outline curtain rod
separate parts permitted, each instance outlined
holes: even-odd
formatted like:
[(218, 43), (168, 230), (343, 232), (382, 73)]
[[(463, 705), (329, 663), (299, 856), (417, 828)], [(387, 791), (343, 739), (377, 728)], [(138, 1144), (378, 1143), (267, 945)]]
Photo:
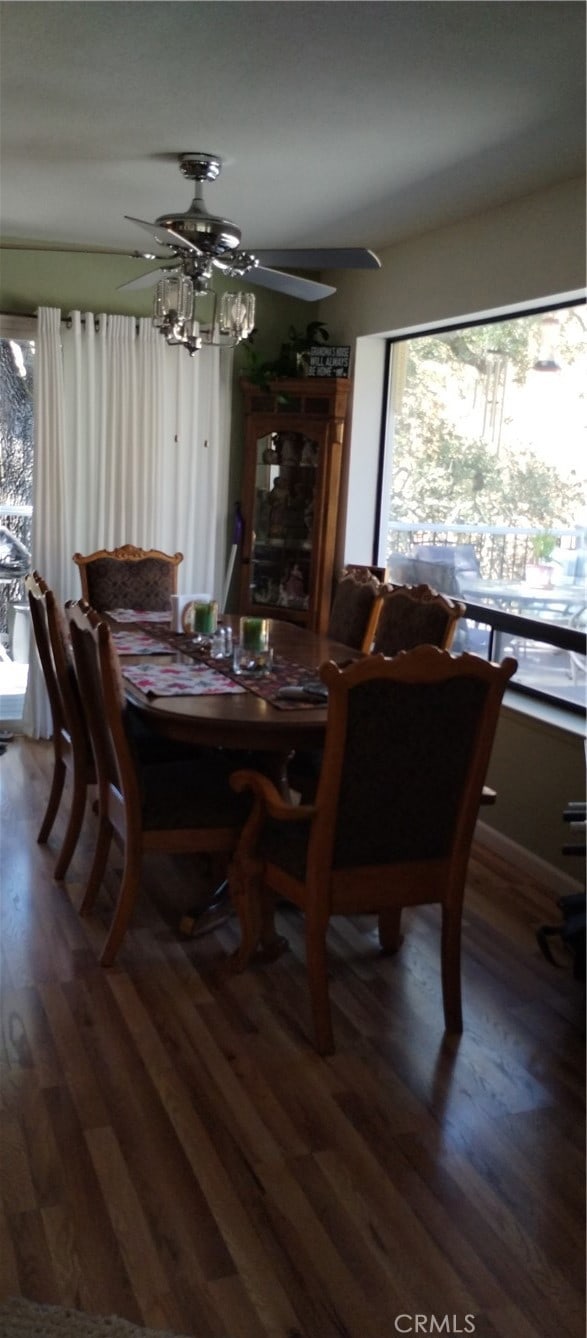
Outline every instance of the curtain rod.
[[(66, 317), (62, 317), (61, 324), (65, 325), (67, 328), (71, 328), (73, 321), (72, 316), (70, 315)], [(95, 332), (98, 332), (100, 328), (100, 316), (94, 316), (93, 320)], [(135, 320), (135, 327), (137, 334), (140, 328), (140, 317), (130, 318)], [(80, 318), (80, 324), (86, 325), (86, 317), (82, 316)], [(124, 315), (124, 313), (103, 313), (107, 315)]]
[[(5, 317), (27, 319), (38, 319), (38, 309), (34, 311), (7, 311), (1, 310), (0, 317), (5, 316)], [(62, 317), (60, 323), (66, 325), (69, 329), (73, 323), (71, 315), (66, 317)], [(95, 329), (99, 330), (100, 317), (94, 316), (94, 323)], [(140, 317), (134, 317), (137, 329), (139, 328)], [(83, 315), (80, 319), (82, 325), (86, 325), (86, 319)], [(126, 313), (103, 313), (107, 315), (123, 315)]]

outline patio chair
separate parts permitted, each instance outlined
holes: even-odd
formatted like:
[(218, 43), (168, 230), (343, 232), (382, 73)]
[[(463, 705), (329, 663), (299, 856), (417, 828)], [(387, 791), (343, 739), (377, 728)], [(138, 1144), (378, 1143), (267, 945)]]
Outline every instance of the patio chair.
[(170, 555), (156, 549), (147, 550), (127, 544), (112, 550), (101, 549), (85, 556), (78, 552), (73, 555), (73, 560), (79, 569), (82, 598), (98, 612), (105, 612), (119, 608), (158, 611), (170, 609), (171, 595), (177, 593), (178, 566), (184, 558), (181, 552)]
[(441, 972), (445, 1029), (456, 1033), (462, 1030), (460, 963), (461, 916), (469, 854), (504, 689), (517, 666), (512, 658), (497, 666), (470, 655), (455, 656), (427, 645), (389, 659), (379, 655), (368, 656), (342, 671), (332, 663), (322, 666), (321, 677), (330, 692), (323, 765), (314, 805), (288, 805), (268, 779), (251, 770), (234, 773), (231, 783), (239, 793), (253, 792), (254, 804), (231, 863), (228, 880), (241, 925), (241, 944), (231, 961), (232, 970), (242, 971), (258, 948), (268, 960), (287, 948), (287, 942), (276, 933), (273, 918), (275, 896), (292, 903), (305, 913), (306, 958), (316, 1047), (321, 1054), (333, 1053), (334, 1045), (329, 1001), (326, 938), (331, 915), (377, 914), (381, 947), (395, 953), (401, 944), (401, 908), (439, 902), (442, 909)]

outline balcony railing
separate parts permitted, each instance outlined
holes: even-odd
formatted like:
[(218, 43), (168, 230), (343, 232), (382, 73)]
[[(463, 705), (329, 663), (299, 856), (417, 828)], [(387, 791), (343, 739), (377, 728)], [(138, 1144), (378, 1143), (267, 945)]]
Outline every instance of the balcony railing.
[[(536, 539), (545, 532), (545, 528), (471, 525), (467, 524), (437, 524), (426, 521), (421, 523), (392, 521), (388, 523), (388, 567), (393, 575), (394, 558), (414, 555), (415, 550), (423, 546), (454, 547), (468, 544), (474, 550), (480, 575), (488, 580), (520, 581), (525, 579), (527, 567), (535, 561), (534, 548)], [(573, 579), (575, 575), (574, 566), (583, 554), (587, 554), (587, 532), (581, 528), (548, 528), (548, 533), (557, 541), (552, 565), (566, 568), (564, 577)]]
[(499, 658), (506, 652), (518, 657), (519, 668), (511, 689), (564, 705), (567, 709), (584, 713), (587, 676), (587, 645), (585, 635), (587, 623), (587, 559), (586, 532), (582, 529), (548, 529), (556, 544), (552, 557), (536, 569), (535, 542), (544, 529), (421, 523), (395, 522), (388, 525), (388, 579), (413, 584), (424, 582), (466, 603), (466, 617), (459, 629), (454, 649), (470, 650), (489, 658)]

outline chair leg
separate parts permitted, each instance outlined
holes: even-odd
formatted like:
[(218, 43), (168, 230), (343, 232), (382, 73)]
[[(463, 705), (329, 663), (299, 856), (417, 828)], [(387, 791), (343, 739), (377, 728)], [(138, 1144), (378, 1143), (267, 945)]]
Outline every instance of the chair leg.
[(100, 818), (95, 852), (88, 880), (82, 901), (79, 908), (80, 915), (87, 915), (93, 907), (101, 885), (113, 834), (113, 828), (108, 819)]
[(142, 852), (140, 842), (132, 841), (126, 838), (124, 854), (124, 864), (120, 889), (114, 915), (108, 936), (100, 958), (101, 965), (107, 967), (112, 965), (127, 929), (136, 900), (139, 884), (142, 860)]
[(326, 1055), (334, 1053), (334, 1044), (328, 988), (328, 979), (326, 945), (327, 917), (314, 915), (306, 912), (306, 949), (307, 967), (316, 1045), (319, 1054)]
[(241, 938), (239, 946), (229, 959), (228, 964), (231, 971), (240, 972), (245, 969), (255, 951), (260, 938), (262, 925), (261, 894), (260, 890), (263, 873), (263, 865), (261, 861), (239, 854), (238, 849), (229, 865), (228, 878), (230, 895), (239, 919)]
[(59, 807), (64, 787), (66, 772), (66, 766), (61, 758), (56, 758), (55, 762), (51, 788), (46, 810), (37, 839), (38, 844), (43, 844), (47, 842), (50, 833)]
[(74, 766), (73, 790), (70, 815), (63, 843), (54, 870), (54, 878), (58, 881), (64, 879), (75, 849), (79, 836), (84, 816), (87, 792), (85, 779), (80, 776), (78, 771)]
[(450, 1032), (461, 1033), (463, 1029), (461, 991), (461, 908), (455, 911), (443, 906), (442, 913), (442, 935), (441, 958), (442, 986), (445, 1029)]
[(378, 926), (379, 942), (383, 951), (391, 953), (397, 952), (403, 942), (404, 937), (401, 933), (401, 920), (402, 908), (391, 907), (379, 912)]
[(259, 939), (261, 956), (264, 961), (273, 961), (289, 949), (289, 942), (285, 937), (277, 933), (275, 926), (275, 907), (276, 901), (275, 894), (261, 883), (260, 890), (260, 904), (261, 918)]

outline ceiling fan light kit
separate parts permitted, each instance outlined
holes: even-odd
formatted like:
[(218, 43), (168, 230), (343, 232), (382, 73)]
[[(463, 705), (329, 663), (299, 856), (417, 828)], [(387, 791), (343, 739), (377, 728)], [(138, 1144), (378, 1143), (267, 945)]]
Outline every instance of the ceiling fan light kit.
[[(159, 279), (156, 287), (153, 310), (153, 323), (171, 345), (184, 345), (191, 357), (200, 350), (203, 344), (227, 346), (234, 346), (251, 333), (254, 327), (255, 311), (255, 299), (253, 294), (240, 292), (226, 292), (219, 297), (212, 289), (196, 289), (191, 278), (179, 269)], [(202, 299), (206, 299), (207, 311), (198, 312)]]

